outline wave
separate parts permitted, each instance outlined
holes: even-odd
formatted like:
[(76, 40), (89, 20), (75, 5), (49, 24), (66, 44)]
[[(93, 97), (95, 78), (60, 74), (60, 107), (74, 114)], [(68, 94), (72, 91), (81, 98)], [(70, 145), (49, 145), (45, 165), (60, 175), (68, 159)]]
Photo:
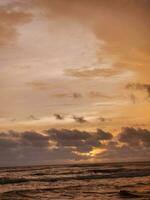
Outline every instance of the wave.
[(55, 182), (60, 181), (79, 180), (104, 179), (126, 178), (150, 176), (150, 170), (148, 169), (141, 170), (133, 169), (135, 170), (116, 169), (103, 169), (105, 170), (91, 169), (93, 170), (88, 170), (84, 172), (80, 173), (71, 173), (71, 172), (66, 175), (66, 173), (62, 173), (62, 175), (58, 174), (54, 175), (53, 176), (43, 172), (38, 172), (31, 175), (30, 177), (26, 178), (14, 178), (6, 177), (0, 178), (0, 185), (9, 184), (22, 183), (31, 181), (38, 182)]
[[(72, 192), (71, 194), (71, 191), (77, 191), (75, 192), (81, 191), (81, 186), (69, 186), (65, 187), (48, 188), (38, 189), (27, 189), (15, 190), (7, 192), (0, 194), (0, 199), (3, 200), (10, 200), (8, 199), (15, 200), (24, 200), (41, 199), (41, 198), (38, 197), (42, 195), (42, 196), (42, 200), (45, 195), (49, 197), (48, 199), (54, 195), (59, 193), (61, 197), (62, 196), (70, 197), (69, 199), (74, 196)], [(138, 198), (143, 199), (148, 199), (149, 197), (149, 192), (142, 192), (126, 190), (108, 191), (91, 191), (85, 190), (87, 191), (82, 191), (84, 195), (91, 196), (92, 194), (93, 198), (95, 196), (104, 196), (106, 195), (118, 197), (129, 199), (131, 198), (134, 199)], [(114, 198), (117, 199), (119, 198)]]
[(0, 178), (0, 185), (8, 184), (12, 184), (19, 183), (28, 182), (29, 180), (28, 179), (20, 178), (12, 178), (14, 179), (10, 178)]

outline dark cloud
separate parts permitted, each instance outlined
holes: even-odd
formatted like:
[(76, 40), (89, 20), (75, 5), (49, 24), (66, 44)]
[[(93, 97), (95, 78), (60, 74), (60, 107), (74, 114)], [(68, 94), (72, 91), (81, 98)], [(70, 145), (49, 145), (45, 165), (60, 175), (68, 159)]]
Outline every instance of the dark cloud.
[(84, 117), (75, 116), (74, 114), (73, 118), (76, 122), (81, 123), (86, 123), (87, 121), (88, 120), (84, 119)]
[(58, 120), (63, 120), (64, 118), (65, 117), (59, 114), (54, 114), (55, 118)]
[(0, 149), (3, 151), (9, 149), (7, 150), (11, 149), (11, 150), (16, 148), (16, 147), (18, 144), (19, 143), (15, 140), (13, 140), (9, 138), (5, 137), (1, 137), (0, 140)]
[(104, 130), (99, 129), (95, 132), (91, 132), (75, 130), (61, 129), (62, 130), (55, 129), (51, 129), (46, 131), (50, 137), (51, 140), (57, 143), (58, 146), (68, 147), (72, 147), (73, 148), (80, 153), (87, 153), (96, 147), (100, 147), (102, 146), (101, 141), (106, 140), (111, 140), (113, 137), (111, 133), (103, 131)]
[(90, 133), (89, 133), (85, 131), (74, 130), (62, 129), (58, 130), (60, 129), (50, 129), (45, 132), (48, 133), (49, 136), (50, 134), (50, 137), (56, 140), (58, 139), (63, 140), (83, 140), (89, 138), (91, 136)]
[(119, 141), (127, 144), (128, 145), (139, 147), (140, 146), (150, 146), (150, 131), (146, 129), (137, 128), (139, 129), (131, 128), (123, 128), (121, 133), (118, 135)]
[(136, 128), (131, 127), (127, 127), (122, 129), (120, 133), (115, 137), (109, 132), (99, 129), (94, 132), (82, 131), (78, 130), (58, 129), (51, 129), (43, 131), (42, 133), (33, 131), (17, 132), (16, 131), (2, 132), (0, 134), (0, 166), (21, 165), (39, 164), (58, 163), (63, 163), (67, 161), (86, 160), (90, 158), (89, 152), (96, 148), (104, 149), (104, 151), (95, 155), (93, 159), (104, 161), (118, 161), (125, 160), (123, 161), (136, 160), (149, 160), (150, 150), (150, 131), (146, 129)]
[(105, 122), (106, 121), (104, 117), (100, 117), (99, 119), (101, 122)]
[(52, 161), (56, 163), (62, 163), (68, 160), (75, 159), (79, 159), (80, 156), (76, 156), (71, 150), (64, 147), (55, 148), (55, 146), (48, 135), (44, 135), (40, 133), (32, 131), (21, 132), (17, 132), (11, 131), (7, 133), (0, 133), (0, 166), (12, 166), (21, 165), (42, 164), (47, 164), (52, 162)]
[(46, 132), (49, 134), (51, 140), (55, 141), (56, 142), (58, 146), (69, 147), (73, 147), (77, 150), (78, 150), (82, 147), (82, 148), (85, 152), (88, 146), (88, 151), (90, 146), (90, 151), (92, 148), (93, 147), (89, 145), (91, 144), (87, 144), (87, 142), (91, 136), (88, 132), (83, 132), (76, 130), (68, 130), (64, 129), (60, 130), (55, 129), (51, 129)]
[(106, 148), (107, 149), (104, 153), (97, 155), (97, 158), (103, 159), (109, 161), (128, 161), (149, 160), (150, 150), (150, 130), (138, 128), (137, 129), (132, 127), (126, 127), (122, 129), (122, 130), (118, 135), (115, 142), (111, 140), (107, 145)]
[(100, 147), (102, 146), (101, 142), (104, 138), (104, 140), (108, 140), (108, 133), (103, 131), (89, 132), (76, 130), (60, 129), (62, 130), (56, 129), (49, 129), (41, 133), (33, 131), (17, 132), (16, 131), (2, 132), (0, 134), (0, 166), (19, 165), (26, 165), (33, 164), (48, 163), (52, 161), (56, 163), (63, 163), (69, 160), (73, 160), (88, 159), (88, 157), (81, 154), (82, 153), (87, 153), (95, 147)]
[(130, 83), (132, 84), (127, 84), (126, 87), (128, 89), (139, 90), (143, 91), (143, 90), (147, 92), (148, 98), (150, 98), (150, 84), (146, 84), (136, 83)]
[(24, 145), (35, 147), (39, 147), (48, 148), (49, 144), (49, 140), (48, 136), (43, 135), (39, 133), (32, 131), (27, 131), (22, 133), (21, 134), (21, 143)]
[(112, 134), (108, 132), (106, 132), (101, 129), (97, 129), (97, 131), (96, 136), (98, 140), (109, 140), (113, 138)]
[(150, 148), (142, 148), (140, 147), (136, 148), (132, 146), (128, 145), (120, 145), (120, 143), (116, 142), (109, 142), (106, 147), (106, 151), (100, 154), (97, 154), (95, 158), (96, 160), (96, 158), (104, 161), (111, 162), (131, 161), (149, 161), (150, 149)]

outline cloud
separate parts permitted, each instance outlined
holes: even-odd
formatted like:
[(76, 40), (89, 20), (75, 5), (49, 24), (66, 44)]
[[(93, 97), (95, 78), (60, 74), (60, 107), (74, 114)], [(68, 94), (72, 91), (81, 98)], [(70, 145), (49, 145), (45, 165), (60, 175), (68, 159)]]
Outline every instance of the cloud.
[(147, 148), (137, 148), (127, 145), (119, 145), (119, 143), (115, 142), (111, 142), (107, 144), (106, 151), (102, 152), (101, 154), (97, 154), (95, 157), (95, 159), (99, 160), (103, 160), (103, 162), (119, 162), (123, 161), (124, 162), (129, 161), (133, 162), (134, 161), (149, 161), (150, 150), (147, 146)]
[(52, 95), (53, 97), (62, 98), (68, 97), (68, 93), (59, 93)]
[(54, 116), (55, 116), (57, 120), (63, 120), (64, 118), (65, 117), (59, 114), (54, 114)]
[[(144, 1), (138, 0), (133, 2), (132, 0), (126, 1), (121, 2), (117, 0), (111, 0), (107, 1), (103, 0), (99, 1), (100, 0), (95, 0), (91, 1), (87, 0), (80, 1), (80, 0), (73, 1), (73, 0), (68, 1), (66, 0), (39, 0), (35, 1), (41, 8), (45, 8), (46, 12), (45, 15), (50, 19), (54, 17), (69, 20), (74, 20), (78, 21), (86, 26), (90, 27), (96, 35), (98, 39), (106, 41), (107, 51), (111, 51), (111, 53), (115, 53), (119, 54), (126, 53), (129, 51), (128, 47), (136, 47), (136, 49), (141, 49), (141, 50), (145, 49), (145, 41), (149, 41), (149, 28), (150, 30), (149, 21), (149, 11), (150, 1)], [(117, 52), (120, 50), (122, 52)]]
[(150, 131), (146, 129), (137, 128), (139, 129), (131, 128), (126, 127), (128, 128), (123, 128), (121, 133), (118, 135), (119, 141), (124, 143), (130, 146), (134, 146), (139, 147), (139, 146), (146, 147), (150, 146)]
[(90, 91), (89, 93), (89, 97), (94, 98), (101, 98), (106, 99), (115, 98), (115, 96), (109, 96), (102, 93), (98, 91)]
[[(87, 132), (83, 132), (76, 130), (68, 130), (64, 129), (64, 130), (51, 129), (46, 132), (49, 134), (51, 140), (55, 141), (57, 144), (59, 146), (75, 148), (75, 150), (79, 150), (82, 146), (82, 149), (84, 149), (84, 151), (89, 151), (89, 146), (87, 143), (88, 139), (92, 136)], [(91, 146), (90, 146), (91, 149), (93, 147)], [(88, 150), (87, 148), (88, 146)]]
[(112, 134), (108, 132), (106, 132), (101, 129), (97, 129), (96, 136), (97, 139), (100, 140), (109, 140), (113, 138)]
[(106, 95), (101, 92), (97, 91), (92, 91), (88, 92), (84, 94), (78, 93), (80, 92), (66, 93), (58, 93), (51, 96), (61, 98), (71, 97), (75, 99), (81, 99), (82, 97), (91, 98), (96, 98), (94, 99), (99, 98), (108, 99), (113, 98), (117, 98), (117, 96), (112, 96)]
[(63, 163), (67, 161), (84, 159), (88, 159), (88, 156), (81, 154), (90, 152), (94, 148), (101, 147), (101, 141), (105, 139), (108, 140), (108, 133), (106, 133), (106, 137), (104, 131), (89, 132), (76, 130), (60, 129), (50, 129), (44, 131), (41, 133), (33, 131), (15, 132), (17, 131), (1, 132), (0, 135), (0, 166), (21, 165), (25, 165), (47, 163), (47, 164), (52, 161), (56, 163)]
[(24, 145), (35, 147), (46, 148), (50, 147), (49, 146), (49, 140), (48, 136), (43, 135), (39, 133), (32, 131), (27, 131), (22, 133), (21, 134), (21, 143)]
[(122, 128), (122, 130), (117, 136), (115, 141), (111, 140), (107, 145), (106, 148), (107, 149), (104, 153), (96, 155), (97, 159), (101, 159), (107, 161), (130, 161), (149, 160), (150, 150), (150, 130), (138, 128), (137, 129), (132, 127), (124, 127), (126, 128)]
[(51, 141), (49, 136), (34, 131), (18, 132), (11, 131), (7, 133), (0, 133), (0, 166), (8, 166), (25, 165), (50, 163), (52, 161), (56, 163), (62, 163), (69, 159), (76, 159), (76, 155), (73, 154), (71, 150), (69, 150), (64, 147), (59, 148), (55, 148), (55, 144)]
[(33, 115), (31, 115), (26, 119), (31, 120), (40, 120), (38, 118)]
[(79, 117), (74, 115), (73, 118), (77, 123), (83, 123), (87, 122), (86, 118), (85, 120), (84, 117)]
[(80, 131), (76, 129), (75, 130), (61, 129), (50, 129), (46, 131), (50, 137), (51, 140), (53, 140), (59, 144), (57, 145), (70, 146), (81, 146), (86, 144), (90, 144), (90, 141), (94, 141), (95, 139), (95, 144), (100, 144), (99, 141), (107, 140), (111, 140), (113, 137), (111, 133), (103, 131), (104, 130), (99, 129), (98, 128), (96, 132), (94, 132)]
[(103, 117), (99, 117), (99, 120), (102, 122), (110, 122), (111, 120), (111, 119)]
[(126, 87), (127, 89), (131, 89), (136, 90), (143, 91), (143, 90), (147, 92), (148, 98), (150, 98), (150, 84), (146, 84), (136, 83), (130, 83), (132, 84), (127, 84)]
[(64, 147), (69, 147), (71, 148), (73, 152), (78, 152), (78, 154), (85, 153), (89, 153), (93, 148), (97, 148), (102, 146), (101, 141), (107, 140), (111, 140), (113, 137), (111, 133), (103, 131), (104, 130), (99, 129), (95, 132), (91, 132), (75, 130), (61, 129), (60, 130), (56, 129), (51, 129), (46, 131), (50, 137), (51, 140), (56, 143), (57, 146)]
[(77, 92), (72, 92), (74, 93), (59, 93), (52, 95), (55, 97), (61, 98), (70, 97), (75, 99), (82, 98), (82, 94)]
[(72, 93), (73, 98), (77, 99), (82, 97), (83, 96), (79, 93), (74, 92), (73, 95)]
[(41, 81), (34, 81), (30, 82), (26, 83), (26, 84), (34, 89), (41, 90), (45, 90), (50, 89), (50, 83), (45, 82)]
[[(49, 129), (42, 132), (31, 131), (17, 132), (16, 131), (2, 132), (0, 134), (0, 166), (22, 165), (39, 164), (57, 163), (74, 162), (77, 160), (84, 160), (86, 161), (91, 158), (96, 161), (110, 161), (149, 160), (150, 146), (150, 130), (138, 128), (128, 127), (124, 127), (118, 135), (113, 137), (112, 133), (99, 129), (95, 132), (81, 131), (76, 129), (72, 130), (66, 129)], [(96, 152), (94, 154), (90, 153), (94, 151)]]
[[(121, 64), (121, 68), (134, 70), (138, 71), (140, 77), (149, 80), (149, 76), (148, 75), (150, 71), (149, 64), (149, 39), (150, 25), (149, 21), (150, 15), (149, 9), (150, 5), (150, 1), (146, 0), (145, 1), (139, 0), (134, 1), (132, 0), (125, 1), (111, 0), (107, 1), (103, 0), (91, 0), (93, 1), (85, 0), (68, 1), (66, 0), (38, 0), (32, 2), (36, 3), (34, 4), (45, 11), (43, 15), (45, 17), (50, 21), (54, 19), (72, 22), (78, 22), (84, 26), (89, 28), (96, 36), (99, 41), (104, 41), (103, 49), (101, 46), (97, 53), (100, 60), (102, 60), (109, 57), (116, 61), (116, 57)], [(71, 71), (72, 72), (68, 71), (67, 74), (72, 75), (79, 77), (88, 77), (87, 73)], [(105, 73), (106, 77), (111, 75), (106, 72)]]
[(31, 19), (31, 13), (20, 10), (21, 9), (15, 10), (14, 7), (16, 7), (12, 5), (11, 7), (0, 6), (0, 40), (0, 45), (4, 45), (8, 43), (13, 43), (14, 39), (18, 36), (18, 34), (17, 30), (18, 26), (22, 25), (29, 22)]
[(78, 78), (91, 78), (104, 77), (108, 77), (115, 76), (120, 74), (122, 70), (115, 68), (97, 68), (81, 67), (83, 68), (73, 69), (67, 69), (65, 72), (66, 75), (71, 76)]

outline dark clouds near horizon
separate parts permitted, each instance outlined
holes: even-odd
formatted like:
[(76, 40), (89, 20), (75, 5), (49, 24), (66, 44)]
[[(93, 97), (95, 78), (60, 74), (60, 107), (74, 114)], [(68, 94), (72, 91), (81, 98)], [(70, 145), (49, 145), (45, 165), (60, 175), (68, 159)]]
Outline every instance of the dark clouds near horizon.
[(0, 166), (30, 165), (33, 164), (50, 164), (70, 162), (83, 161), (87, 162), (91, 157), (87, 154), (91, 151), (96, 148), (105, 149), (105, 151), (94, 156), (95, 161), (115, 161), (142, 160), (148, 160), (150, 153), (150, 130), (144, 129), (138, 129), (126, 127), (115, 137), (110, 133), (100, 129), (94, 132), (81, 131), (77, 130), (59, 129), (53, 129), (45, 130), (42, 134), (34, 131), (16, 132), (17, 131), (1, 132), (0, 135)]

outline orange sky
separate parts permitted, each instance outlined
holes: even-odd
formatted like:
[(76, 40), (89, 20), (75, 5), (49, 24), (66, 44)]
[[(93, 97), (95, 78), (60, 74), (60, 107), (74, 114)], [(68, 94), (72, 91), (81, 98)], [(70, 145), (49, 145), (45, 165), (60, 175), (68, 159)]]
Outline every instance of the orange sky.
[(130, 127), (150, 129), (150, 68), (149, 64), (150, 58), (150, 44), (149, 37), (150, 27), (149, 23), (150, 17), (150, 0), (91, 0), (28, 0), (24, 1), (18, 0), (0, 0), (0, 111), (0, 131), (7, 131), (12, 130), (23, 131), (30, 130), (41, 131), (52, 128), (78, 129), (79, 130), (94, 131), (98, 128), (111, 132), (115, 135), (123, 127)]
[[(150, 118), (148, 92), (146, 89), (124, 89), (128, 83), (149, 84), (149, 39), (148, 35), (149, 31), (149, 16), (148, 1), (135, 1), (119, 3), (121, 1), (115, 1), (115, 3), (102, 1), (69, 1), (65, 0), (61, 1), (50, 1), (46, 0), (42, 1), (26, 1), (26, 4), (19, 1), (10, 1), (0, 2), (0, 14), (1, 18), (0, 27), (0, 71), (1, 103), (0, 129), (7, 128), (8, 125), (13, 128), (30, 126), (36, 128), (34, 117), (40, 119), (37, 127), (50, 125), (50, 127), (57, 126), (79, 127), (79, 124), (73, 123), (72, 115), (81, 116), (88, 119), (92, 123), (83, 125), (87, 128), (98, 126), (99, 122), (96, 118), (112, 118), (108, 125), (113, 127), (113, 124), (123, 125), (143, 123), (148, 126)], [(66, 116), (63, 123), (53, 117), (54, 112)], [(126, 123), (122, 122), (121, 118), (126, 118)], [(133, 109), (134, 113), (130, 113), (131, 109)], [(34, 116), (31, 120), (30, 115)], [(106, 124), (100, 124), (104, 127)]]

